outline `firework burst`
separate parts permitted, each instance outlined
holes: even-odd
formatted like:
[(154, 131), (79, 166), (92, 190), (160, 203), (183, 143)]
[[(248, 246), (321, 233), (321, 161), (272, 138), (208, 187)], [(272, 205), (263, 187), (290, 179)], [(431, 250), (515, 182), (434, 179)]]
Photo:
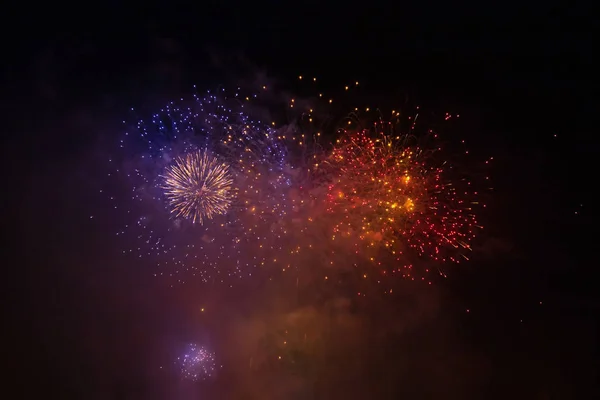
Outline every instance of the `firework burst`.
[(165, 196), (171, 209), (171, 213), (177, 218), (186, 218), (202, 224), (205, 219), (212, 219), (214, 215), (226, 214), (232, 200), (232, 178), (228, 166), (217, 159), (204, 150), (196, 152), (177, 158), (173, 164), (166, 170), (162, 187), (165, 191)]
[(181, 379), (196, 381), (209, 379), (215, 376), (217, 369), (215, 355), (206, 348), (192, 343), (188, 345), (184, 354), (177, 358), (176, 364), (178, 365), (180, 372)]
[(367, 255), (371, 262), (381, 265), (377, 257), (383, 253), (393, 257), (404, 267), (402, 273), (411, 275), (411, 253), (440, 262), (458, 262), (462, 259), (469, 259), (465, 253), (471, 249), (470, 244), (479, 228), (475, 212), (477, 191), (470, 190), (470, 182), (460, 179), (458, 183), (451, 179), (451, 166), (435, 157), (436, 148), (421, 146), (415, 137), (399, 133), (391, 121), (380, 122), (371, 127), (345, 131), (343, 136), (338, 141), (328, 161), (335, 177), (328, 187), (327, 201), (329, 213), (338, 219), (333, 226), (332, 239), (345, 240), (353, 244), (356, 253)]
[[(289, 154), (300, 154), (300, 162), (306, 158), (300, 150), (302, 135), (293, 127), (286, 127), (285, 132), (250, 117), (247, 109), (254, 95), (244, 96), (236, 92), (221, 91), (170, 103), (149, 118), (138, 118), (134, 126), (127, 124), (128, 129), (118, 142), (120, 151), (109, 158), (110, 179), (114, 187), (103, 192), (109, 194), (111, 205), (121, 213), (114, 221), (123, 221), (116, 234), (125, 246), (123, 253), (156, 266), (155, 275), (167, 278), (173, 283), (183, 283), (197, 277), (206, 282), (231, 282), (232, 277), (242, 278), (256, 274), (258, 269), (267, 273), (272, 266), (287, 268), (291, 263), (293, 235), (296, 231), (292, 222), (304, 205), (301, 197), (297, 195), (302, 182), (306, 180), (305, 163), (293, 161)], [(296, 253), (299, 245), (293, 244)]]
[(182, 283), (196, 276), (204, 281), (224, 282), (234, 276), (239, 277), (251, 275), (256, 267), (267, 264), (263, 256), (253, 251), (271, 237), (269, 223), (285, 214), (288, 205), (283, 199), (288, 181), (286, 173), (286, 149), (276, 137), (276, 129), (249, 116), (247, 105), (254, 96), (220, 90), (170, 103), (147, 118), (136, 117), (135, 124), (125, 123), (126, 129), (118, 141), (119, 150), (110, 154), (107, 187), (101, 191), (109, 196), (110, 204), (118, 215), (114, 220), (121, 222), (115, 231), (124, 247), (123, 254), (157, 267), (153, 274)]

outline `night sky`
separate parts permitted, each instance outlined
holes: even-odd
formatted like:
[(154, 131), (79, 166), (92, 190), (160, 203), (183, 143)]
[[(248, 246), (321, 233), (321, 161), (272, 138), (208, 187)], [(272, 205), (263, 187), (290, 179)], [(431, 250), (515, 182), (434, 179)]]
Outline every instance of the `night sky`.
[[(279, 6), (227, 3), (177, 6), (170, 3), (155, 7), (69, 6), (8, 12), (14, 28), (3, 34), (4, 185), (3, 208), (8, 254), (4, 254), (5, 338), (3, 342), (10, 398), (161, 399), (527, 399), (597, 398), (598, 392), (598, 296), (592, 204), (597, 150), (592, 111), (597, 105), (593, 59), (591, 7), (577, 3), (464, 7), (448, 5), (399, 6), (381, 2), (332, 6), (320, 3)], [(217, 86), (274, 82), (291, 93), (302, 90), (297, 75), (318, 76), (324, 90), (333, 92), (356, 79), (364, 89), (359, 102), (390, 108), (408, 101), (427, 109), (461, 114), (461, 122), (450, 141), (467, 140), (473, 153), (495, 160), (489, 172), (494, 185), (481, 219), (486, 228), (477, 243), (478, 252), (470, 262), (447, 268), (448, 277), (429, 286), (400, 281), (394, 289), (397, 297), (350, 301), (343, 285), (331, 292), (312, 286), (290, 297), (284, 281), (280, 286), (252, 280), (223, 288), (195, 283), (171, 287), (153, 276), (150, 266), (120, 257), (110, 218), (88, 219), (104, 206), (96, 191), (103, 178), (106, 144), (120, 135), (129, 108), (140, 105), (152, 109), (189, 92), (193, 84), (206, 90)], [(284, 326), (327, 333), (324, 347), (298, 350), (296, 371), (275, 365), (252, 373), (245, 354), (256, 354), (279, 340)], [(185, 381), (171, 370), (174, 359), (184, 342), (206, 342), (221, 358), (223, 366), (215, 379), (197, 383)]]

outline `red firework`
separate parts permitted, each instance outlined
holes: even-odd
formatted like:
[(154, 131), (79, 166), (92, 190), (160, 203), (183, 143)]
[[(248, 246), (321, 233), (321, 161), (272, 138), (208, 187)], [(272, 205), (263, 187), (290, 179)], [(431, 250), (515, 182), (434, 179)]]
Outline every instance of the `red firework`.
[(350, 240), (357, 252), (366, 255), (371, 261), (381, 265), (377, 259), (382, 253), (393, 256), (403, 268), (397, 271), (410, 276), (411, 265), (410, 254), (443, 262), (458, 262), (462, 259), (468, 259), (466, 254), (479, 226), (473, 209), (475, 192), (469, 191), (470, 183), (460, 179), (460, 185), (451, 180), (448, 163), (436, 161), (435, 150), (417, 145), (414, 137), (394, 133), (394, 125), (390, 122), (378, 122), (371, 128), (344, 132), (343, 138), (339, 139), (329, 159), (335, 178), (328, 188), (327, 210), (336, 220), (333, 229), (334, 238)]

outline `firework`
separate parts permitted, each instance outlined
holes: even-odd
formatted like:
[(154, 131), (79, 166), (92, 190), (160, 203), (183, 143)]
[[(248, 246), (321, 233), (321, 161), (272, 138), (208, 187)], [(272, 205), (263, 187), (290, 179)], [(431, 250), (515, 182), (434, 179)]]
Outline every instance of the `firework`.
[(228, 282), (233, 277), (247, 277), (274, 266), (285, 268), (291, 263), (281, 254), (291, 254), (295, 219), (304, 206), (303, 199), (296, 195), (307, 174), (305, 170), (307, 156), (298, 150), (303, 134), (299, 133), (295, 143), (296, 127), (285, 127), (285, 133), (269, 124), (251, 118), (246, 111), (253, 97), (221, 91), (170, 103), (149, 118), (139, 119), (134, 126), (127, 124), (128, 129), (118, 142), (120, 151), (109, 158), (109, 176), (113, 186), (109, 192), (111, 204), (118, 214), (114, 221), (122, 221), (116, 232), (124, 245), (123, 254), (139, 258), (143, 263), (156, 265), (155, 275), (170, 278), (171, 282), (184, 282), (194, 277), (211, 282)]
[(202, 224), (205, 219), (210, 219), (215, 215), (224, 214), (230, 206), (232, 198), (232, 180), (228, 166), (209, 154), (205, 151), (191, 153), (177, 159), (167, 170), (164, 176), (164, 183), (162, 187), (165, 191), (165, 196), (171, 208), (171, 212), (176, 218), (181, 217), (190, 219), (194, 222)]
[(215, 358), (215, 354), (211, 352), (206, 348), (192, 343), (188, 345), (184, 354), (177, 358), (176, 364), (179, 368), (182, 379), (196, 381), (208, 379), (215, 376), (217, 369)]
[[(340, 269), (375, 264), (385, 272), (390, 270), (409, 277), (416, 258), (439, 262), (464, 260), (477, 229), (474, 194), (465, 181), (456, 179), (450, 166), (432, 150), (437, 148), (415, 139), (414, 120), (407, 131), (410, 137), (392, 121), (361, 125), (354, 119), (345, 120), (341, 137), (330, 145), (321, 143), (320, 138), (331, 137), (332, 125), (326, 126), (330, 118), (309, 101), (290, 99), (288, 108), (296, 114), (291, 122), (284, 126), (258, 121), (248, 116), (248, 106), (255, 97), (221, 91), (169, 104), (149, 118), (141, 119), (119, 140), (120, 154), (109, 159), (111, 179), (119, 181), (122, 189), (110, 192), (111, 205), (122, 212), (116, 220), (123, 222), (116, 233), (125, 245), (123, 253), (156, 265), (155, 275), (183, 283), (195, 276), (206, 282), (231, 282), (231, 278), (264, 275), (268, 277), (294, 269), (313, 269), (323, 276), (332, 276), (326, 268)], [(332, 100), (325, 95), (326, 106)]]
[(434, 156), (436, 148), (421, 147), (417, 138), (397, 132), (392, 121), (375, 123), (371, 128), (347, 130), (334, 149), (329, 159), (335, 178), (328, 188), (328, 211), (338, 219), (333, 228), (333, 239), (351, 242), (357, 253), (367, 254), (370, 261), (382, 265), (376, 258), (383, 252), (405, 267), (404, 273), (410, 275), (412, 253), (439, 262), (458, 262), (462, 259), (469, 259), (465, 253), (471, 249), (470, 244), (479, 228), (474, 210), (476, 191), (469, 191), (469, 183), (463, 180), (458, 183), (451, 180), (450, 166)]

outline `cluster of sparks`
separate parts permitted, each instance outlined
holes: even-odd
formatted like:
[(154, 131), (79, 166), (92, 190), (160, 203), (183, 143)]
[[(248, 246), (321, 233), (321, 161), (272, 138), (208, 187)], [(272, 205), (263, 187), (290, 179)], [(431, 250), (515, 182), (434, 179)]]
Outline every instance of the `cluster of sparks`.
[(461, 189), (445, 176), (447, 163), (436, 164), (432, 149), (419, 147), (414, 138), (396, 131), (391, 121), (379, 121), (371, 127), (348, 131), (337, 142), (329, 159), (335, 178), (329, 185), (327, 198), (328, 212), (334, 215), (337, 219), (333, 227), (333, 239), (350, 241), (356, 253), (364, 253), (370, 261), (382, 266), (382, 261), (376, 258), (382, 253), (393, 258), (394, 271), (411, 276), (411, 254), (429, 258), (437, 262), (457, 262), (468, 257), (464, 254), (470, 249), (470, 244), (479, 228), (473, 207), (477, 205), (475, 190), (470, 193), (468, 181)]
[[(477, 193), (466, 182), (454, 183), (447, 176), (448, 164), (433, 161), (431, 146), (420, 146), (390, 121), (379, 121), (364, 128), (361, 124), (349, 124), (331, 146), (321, 146), (322, 133), (314, 126), (312, 105), (301, 113), (308, 126), (301, 129), (299, 123), (278, 127), (252, 119), (246, 112), (246, 105), (257, 95), (248, 96), (222, 91), (179, 103), (172, 102), (148, 119), (138, 119), (133, 135), (126, 132), (120, 143), (122, 156), (108, 160), (113, 167), (109, 175), (118, 177), (130, 193), (129, 198), (109, 197), (115, 209), (124, 210), (123, 225), (117, 232), (127, 246), (123, 253), (152, 260), (159, 268), (155, 275), (170, 277), (183, 284), (190, 276), (198, 276), (205, 282), (226, 281), (233, 277), (247, 277), (260, 272), (270, 275), (317, 264), (324, 267), (374, 265), (383, 273), (396, 272), (405, 277), (412, 277), (414, 257), (427, 258), (434, 262), (457, 262), (464, 259), (478, 228), (475, 210)], [(292, 99), (288, 106), (297, 109), (301, 104)]]
[(171, 207), (171, 212), (176, 218), (183, 217), (202, 224), (205, 219), (211, 219), (215, 215), (221, 215), (226, 213), (232, 201), (232, 180), (229, 167), (205, 151), (198, 151), (186, 155), (175, 160), (174, 164), (167, 168), (162, 187), (165, 191), (165, 196)]
[(210, 351), (206, 348), (192, 343), (188, 345), (184, 354), (178, 358), (176, 363), (179, 368), (182, 379), (194, 381), (206, 380), (215, 376), (217, 369), (215, 354)]
[(110, 178), (123, 188), (110, 192), (109, 199), (113, 208), (122, 213), (117, 220), (123, 222), (116, 232), (124, 244), (123, 254), (150, 261), (158, 267), (154, 274), (182, 283), (193, 276), (207, 282), (224, 282), (233, 277), (250, 277), (257, 268), (269, 263), (278, 238), (285, 234), (278, 223), (294, 205), (285, 199), (295, 172), (286, 162), (287, 150), (274, 128), (250, 117), (245, 110), (252, 96), (241, 96), (238, 90), (230, 93), (222, 90), (203, 95), (194, 95), (192, 101), (171, 102), (147, 119), (138, 118), (133, 131), (127, 130), (119, 141), (120, 153), (109, 158)]

